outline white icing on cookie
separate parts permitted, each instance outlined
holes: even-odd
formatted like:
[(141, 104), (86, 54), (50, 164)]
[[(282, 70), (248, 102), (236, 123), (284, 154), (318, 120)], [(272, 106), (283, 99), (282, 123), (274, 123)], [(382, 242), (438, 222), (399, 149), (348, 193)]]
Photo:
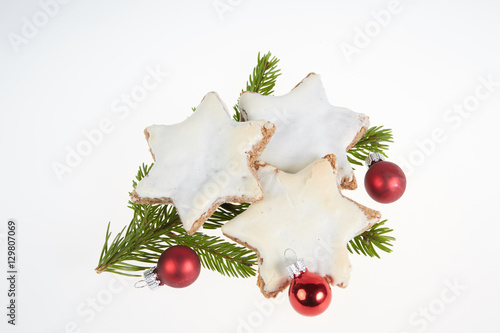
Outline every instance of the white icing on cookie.
[(225, 202), (253, 202), (262, 198), (262, 192), (251, 161), (257, 157), (274, 131), (274, 125), (266, 121), (239, 123), (230, 118), (226, 107), (215, 92), (209, 92), (193, 114), (183, 122), (172, 125), (152, 125), (145, 130), (155, 163), (148, 175), (138, 183), (132, 198), (133, 202), (146, 203), (173, 203), (186, 230), (191, 234), (196, 231), (219, 205)]
[(355, 182), (352, 168), (347, 159), (346, 150), (356, 143), (369, 126), (368, 117), (345, 108), (333, 106), (329, 103), (319, 75), (311, 73), (288, 94), (281, 96), (265, 96), (250, 92), (245, 92), (240, 96), (239, 105), (244, 120), (255, 120), (266, 119), (276, 124), (276, 133), (262, 154), (260, 160), (273, 165), (282, 170), (295, 173), (314, 161), (328, 154), (333, 154), (337, 156), (339, 171), (343, 185), (353, 183), (345, 188), (355, 188)]
[(286, 267), (290, 264), (286, 259), (284, 254), (287, 249), (293, 250), (299, 259), (303, 259), (309, 270), (333, 281), (333, 284), (346, 287), (350, 276), (350, 263), (348, 257), (347, 242), (355, 236), (368, 228), (380, 219), (380, 213), (360, 205), (342, 195), (338, 186), (337, 170), (331, 167), (336, 164), (335, 157), (331, 155), (326, 159), (317, 160), (296, 174), (285, 173), (270, 165), (260, 166), (257, 171), (264, 194), (263, 200), (252, 204), (247, 210), (224, 225), (221, 229), (225, 235), (255, 250), (259, 255), (259, 273), (262, 280), (261, 289), (264, 295), (272, 297), (285, 288), (289, 281)]

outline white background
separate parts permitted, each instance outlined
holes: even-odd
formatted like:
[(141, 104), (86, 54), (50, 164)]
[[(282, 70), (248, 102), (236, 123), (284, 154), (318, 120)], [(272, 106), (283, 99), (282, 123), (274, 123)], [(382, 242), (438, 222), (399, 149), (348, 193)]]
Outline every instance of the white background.
[[(184, 1), (73, 1), (53, 7), (49, 18), (38, 1), (0, 1), (0, 146), (2, 185), (0, 205), (0, 267), (6, 272), (6, 226), (8, 219), (16, 219), (18, 243), (17, 326), (7, 325), (7, 273), (0, 275), (0, 331), (5, 332), (121, 332), (144, 331), (209, 332), (299, 332), (306, 331), (410, 333), (417, 332), (499, 332), (498, 313), (500, 270), (498, 262), (498, 164), (497, 131), (500, 102), (500, 19), (500, 4), (495, 1), (457, 1), (401, 0), (388, 18), (389, 1)], [(229, 106), (234, 103), (255, 63), (257, 52), (272, 51), (280, 60), (281, 75), (275, 94), (285, 94), (309, 72), (320, 73), (332, 104), (370, 115), (372, 125), (383, 125), (394, 130), (395, 141), (389, 152), (390, 160), (404, 166), (409, 181), (406, 195), (392, 205), (377, 204), (366, 195), (362, 184), (365, 168), (355, 170), (361, 187), (346, 194), (371, 208), (380, 209), (397, 237), (393, 253), (375, 259), (352, 255), (353, 272), (350, 285), (345, 291), (334, 287), (332, 304), (325, 314), (314, 318), (301, 317), (292, 310), (285, 295), (279, 303), (267, 301), (255, 286), (256, 278), (232, 279), (204, 269), (194, 285), (178, 291), (167, 287), (155, 292), (133, 288), (134, 279), (118, 280), (113, 274), (94, 274), (107, 223), (111, 221), (114, 234), (129, 222), (132, 213), (126, 206), (133, 176), (141, 162), (152, 162), (142, 130), (151, 123), (168, 124), (185, 120), (207, 91), (216, 90)], [(59, 179), (53, 169), (54, 162), (65, 163), (68, 152), (86, 139), (82, 132), (96, 129), (104, 118), (110, 120), (113, 127), (82, 161)], [(113, 105), (141, 83), (148, 69), (158, 67), (169, 75), (126, 115), (113, 112)], [(452, 107), (470, 103), (463, 115), (455, 114)], [(358, 50), (347, 57), (340, 47), (349, 44)], [(496, 82), (488, 91), (481, 83), (481, 77)], [(40, 26), (26, 36), (26, 24), (35, 22)], [(475, 97), (476, 88), (483, 93), (481, 101)], [(371, 37), (360, 36), (366, 28)], [(440, 139), (431, 139), (437, 130)]]

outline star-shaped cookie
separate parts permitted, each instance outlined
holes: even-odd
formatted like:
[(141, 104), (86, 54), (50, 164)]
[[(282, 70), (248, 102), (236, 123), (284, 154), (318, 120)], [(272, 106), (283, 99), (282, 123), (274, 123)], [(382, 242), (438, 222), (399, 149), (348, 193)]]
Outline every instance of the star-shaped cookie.
[(365, 115), (356, 113), (346, 108), (332, 106), (328, 100), (319, 75), (311, 73), (288, 94), (281, 96), (266, 96), (251, 92), (245, 92), (240, 96), (239, 105), (243, 120), (255, 120), (266, 119), (276, 124), (276, 133), (259, 159), (284, 171), (294, 173), (302, 169), (315, 160), (319, 159), (328, 154), (333, 154), (337, 156), (341, 186), (348, 189), (355, 189), (357, 185), (352, 168), (347, 159), (346, 152), (361, 138), (368, 128), (370, 119)]
[(153, 203), (174, 204), (185, 229), (189, 234), (193, 234), (211, 215), (220, 204), (227, 202), (254, 202), (262, 198), (262, 190), (256, 175), (254, 163), (276, 130), (273, 124), (264, 120), (245, 123), (236, 122), (230, 118), (226, 107), (215, 92), (210, 92), (204, 98), (193, 114), (181, 123), (170, 125), (153, 125), (145, 129), (145, 135), (155, 162), (147, 177), (143, 178), (137, 185), (132, 194), (132, 202), (146, 204)]
[(258, 284), (265, 297), (274, 297), (288, 286), (290, 279), (285, 268), (290, 264), (285, 257), (285, 251), (292, 249), (299, 259), (303, 259), (309, 270), (322, 276), (331, 284), (346, 287), (350, 277), (350, 263), (348, 257), (347, 242), (355, 236), (363, 232), (380, 220), (380, 213), (359, 204), (343, 196), (340, 191), (337, 174), (335, 155), (328, 155), (323, 159), (317, 160), (296, 174), (286, 173), (271, 165), (260, 162), (257, 172), (265, 195), (261, 201), (254, 203), (244, 212), (225, 224), (222, 228), (223, 233), (228, 237), (256, 252), (259, 258), (258, 262), (259, 270)]

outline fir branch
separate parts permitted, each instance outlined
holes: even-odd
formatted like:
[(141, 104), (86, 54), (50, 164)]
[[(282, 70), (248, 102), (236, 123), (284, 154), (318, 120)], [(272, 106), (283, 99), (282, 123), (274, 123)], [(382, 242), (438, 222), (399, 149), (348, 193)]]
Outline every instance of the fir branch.
[(281, 75), (280, 71), (277, 67), (277, 63), (280, 61), (276, 57), (272, 57), (270, 52), (261, 57), (259, 51), (258, 55), (257, 64), (253, 71), (252, 75), (250, 75), (246, 85), (246, 91), (254, 92), (259, 93), (263, 95), (269, 95), (273, 93), (273, 89), (275, 85), (277, 77)]
[[(120, 231), (111, 242), (110, 222), (108, 224), (104, 244), (96, 271), (97, 273), (110, 272), (130, 276), (139, 276), (136, 272), (142, 271), (156, 264), (161, 253), (167, 248), (174, 245), (188, 245), (196, 251), (203, 266), (208, 269), (216, 271), (223, 275), (238, 277), (247, 277), (255, 275), (255, 270), (252, 266), (256, 264), (257, 257), (252, 251), (236, 244), (227, 242), (221, 238), (200, 233), (189, 235), (184, 230), (174, 206), (170, 205), (143, 205), (129, 202), (129, 206), (134, 212), (131, 223)], [(242, 206), (230, 205), (219, 209), (214, 219), (217, 223), (234, 218), (238, 214), (242, 212)], [(151, 167), (143, 164), (138, 171), (134, 185), (148, 174)]]
[(393, 246), (390, 241), (395, 241), (394, 237), (387, 235), (394, 230), (383, 226), (387, 220), (384, 220), (380, 222), (373, 225), (370, 229), (359, 235), (350, 240), (347, 246), (349, 252), (353, 253), (353, 251), (358, 254), (362, 254), (366, 256), (380, 258), (376, 248), (388, 253), (392, 252), (391, 246)]
[(247, 249), (225, 241), (215, 236), (211, 236), (201, 233), (196, 233), (191, 236), (184, 232), (175, 235), (170, 232), (169, 237), (175, 239), (177, 244), (189, 246), (197, 253), (203, 266), (211, 270), (216, 271), (224, 275), (236, 277), (250, 277), (255, 275), (255, 270), (252, 266), (256, 263), (257, 257), (255, 253)]
[(217, 229), (221, 227), (225, 222), (230, 220), (243, 212), (248, 208), (249, 204), (247, 203), (237, 204), (229, 203), (225, 203), (221, 205), (203, 225), (203, 229)]
[[(129, 207), (134, 211), (134, 215), (130, 224), (122, 229), (115, 237), (113, 241), (108, 245), (110, 239), (109, 224), (107, 233), (101, 256), (96, 270), (97, 274), (105, 271), (134, 276), (139, 276), (130, 272), (142, 271), (153, 265), (144, 265), (133, 263), (127, 263), (127, 261), (132, 261), (150, 264), (156, 263), (152, 256), (159, 251), (158, 242), (162, 235), (171, 230), (179, 223), (178, 217), (172, 206), (164, 205), (142, 205), (130, 203)], [(159, 254), (155, 258), (157, 261)]]
[[(153, 167), (154, 163), (148, 166), (143, 163), (139, 168), (138, 172), (132, 185), (134, 189), (137, 185), (137, 183), (147, 175), (151, 169)], [(130, 192), (129, 195), (131, 194)]]
[[(279, 60), (269, 52), (261, 57), (260, 53), (259, 51), (256, 65), (246, 84), (246, 91), (258, 93), (264, 95), (269, 95), (273, 93), (277, 77), (281, 75), (280, 71), (277, 67)], [(241, 117), (239, 107), (238, 108), (239, 101), (233, 108), (235, 112), (233, 117), (236, 121), (240, 121)]]
[(375, 126), (368, 129), (362, 138), (347, 152), (348, 156), (347, 157), (350, 163), (362, 166), (365, 160), (371, 152), (375, 152), (380, 153), (387, 157), (384, 151), (389, 148), (387, 143), (393, 143), (392, 129), (383, 129), (383, 126)]

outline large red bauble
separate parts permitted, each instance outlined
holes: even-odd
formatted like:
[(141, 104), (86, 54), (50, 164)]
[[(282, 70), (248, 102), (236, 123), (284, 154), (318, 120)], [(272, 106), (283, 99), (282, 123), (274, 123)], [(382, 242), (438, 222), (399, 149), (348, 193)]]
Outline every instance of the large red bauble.
[(406, 178), (402, 169), (397, 165), (391, 162), (385, 161), (381, 161), (371, 164), (365, 176), (364, 182), (366, 190), (370, 197), (376, 201), (382, 203), (391, 203), (399, 199), (403, 194), (406, 188)]
[(181, 245), (177, 245), (169, 248), (162, 253), (158, 261), (156, 268), (157, 277), (160, 281), (160, 285), (164, 284), (176, 288), (181, 288), (189, 286), (198, 278), (201, 268), (201, 264), (198, 256), (195, 251), (189, 247)]
[(328, 307), (331, 301), (331, 288), (327, 281), (322, 277), (307, 270), (305, 272), (293, 278), (289, 290), (289, 297), (292, 307), (299, 313), (305, 316), (315, 316), (324, 312)]

